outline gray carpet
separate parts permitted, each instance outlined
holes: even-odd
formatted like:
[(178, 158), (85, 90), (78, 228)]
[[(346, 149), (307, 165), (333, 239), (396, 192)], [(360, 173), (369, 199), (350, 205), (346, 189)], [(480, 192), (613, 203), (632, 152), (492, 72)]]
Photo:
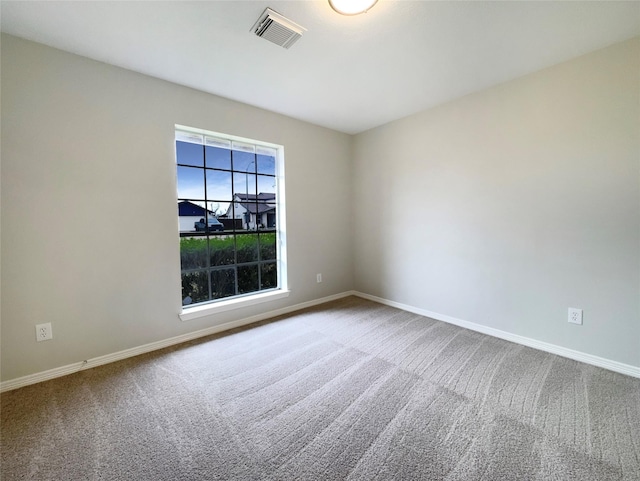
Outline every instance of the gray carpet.
[(1, 480), (488, 480), (640, 480), (640, 380), (551, 355), (361, 299), (350, 297), (246, 329), (193, 342), (2, 394)]

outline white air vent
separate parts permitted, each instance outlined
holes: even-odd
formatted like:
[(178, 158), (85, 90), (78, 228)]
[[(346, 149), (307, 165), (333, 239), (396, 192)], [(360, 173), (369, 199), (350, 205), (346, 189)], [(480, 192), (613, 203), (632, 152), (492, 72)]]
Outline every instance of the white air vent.
[(251, 29), (256, 35), (272, 42), (287, 49), (297, 41), (306, 30), (306, 29), (279, 14), (271, 9), (267, 8), (260, 17)]

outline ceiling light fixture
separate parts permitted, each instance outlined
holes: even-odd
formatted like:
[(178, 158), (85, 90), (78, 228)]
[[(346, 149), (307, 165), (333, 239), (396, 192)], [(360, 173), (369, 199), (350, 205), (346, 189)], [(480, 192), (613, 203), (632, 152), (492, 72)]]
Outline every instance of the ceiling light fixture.
[(371, 8), (377, 3), (377, 0), (328, 0), (331, 7), (337, 12), (343, 15), (356, 15), (367, 12)]

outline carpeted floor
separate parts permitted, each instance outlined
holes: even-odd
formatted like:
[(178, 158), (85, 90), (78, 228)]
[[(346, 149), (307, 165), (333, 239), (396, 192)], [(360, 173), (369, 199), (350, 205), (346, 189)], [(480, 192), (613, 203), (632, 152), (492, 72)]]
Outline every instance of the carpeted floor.
[(640, 380), (586, 365), (354, 297), (350, 297), (251, 328), (196, 341), (2, 394), (1, 480), (368, 480), (640, 480)]

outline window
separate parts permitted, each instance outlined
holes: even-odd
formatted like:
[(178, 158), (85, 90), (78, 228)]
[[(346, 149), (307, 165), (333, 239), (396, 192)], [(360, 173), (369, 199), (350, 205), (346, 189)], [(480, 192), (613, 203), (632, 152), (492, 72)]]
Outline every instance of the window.
[(282, 189), (282, 147), (275, 145), (200, 130), (176, 127), (177, 191), (183, 307), (280, 289), (283, 284), (283, 251), (281, 239), (283, 218)]

